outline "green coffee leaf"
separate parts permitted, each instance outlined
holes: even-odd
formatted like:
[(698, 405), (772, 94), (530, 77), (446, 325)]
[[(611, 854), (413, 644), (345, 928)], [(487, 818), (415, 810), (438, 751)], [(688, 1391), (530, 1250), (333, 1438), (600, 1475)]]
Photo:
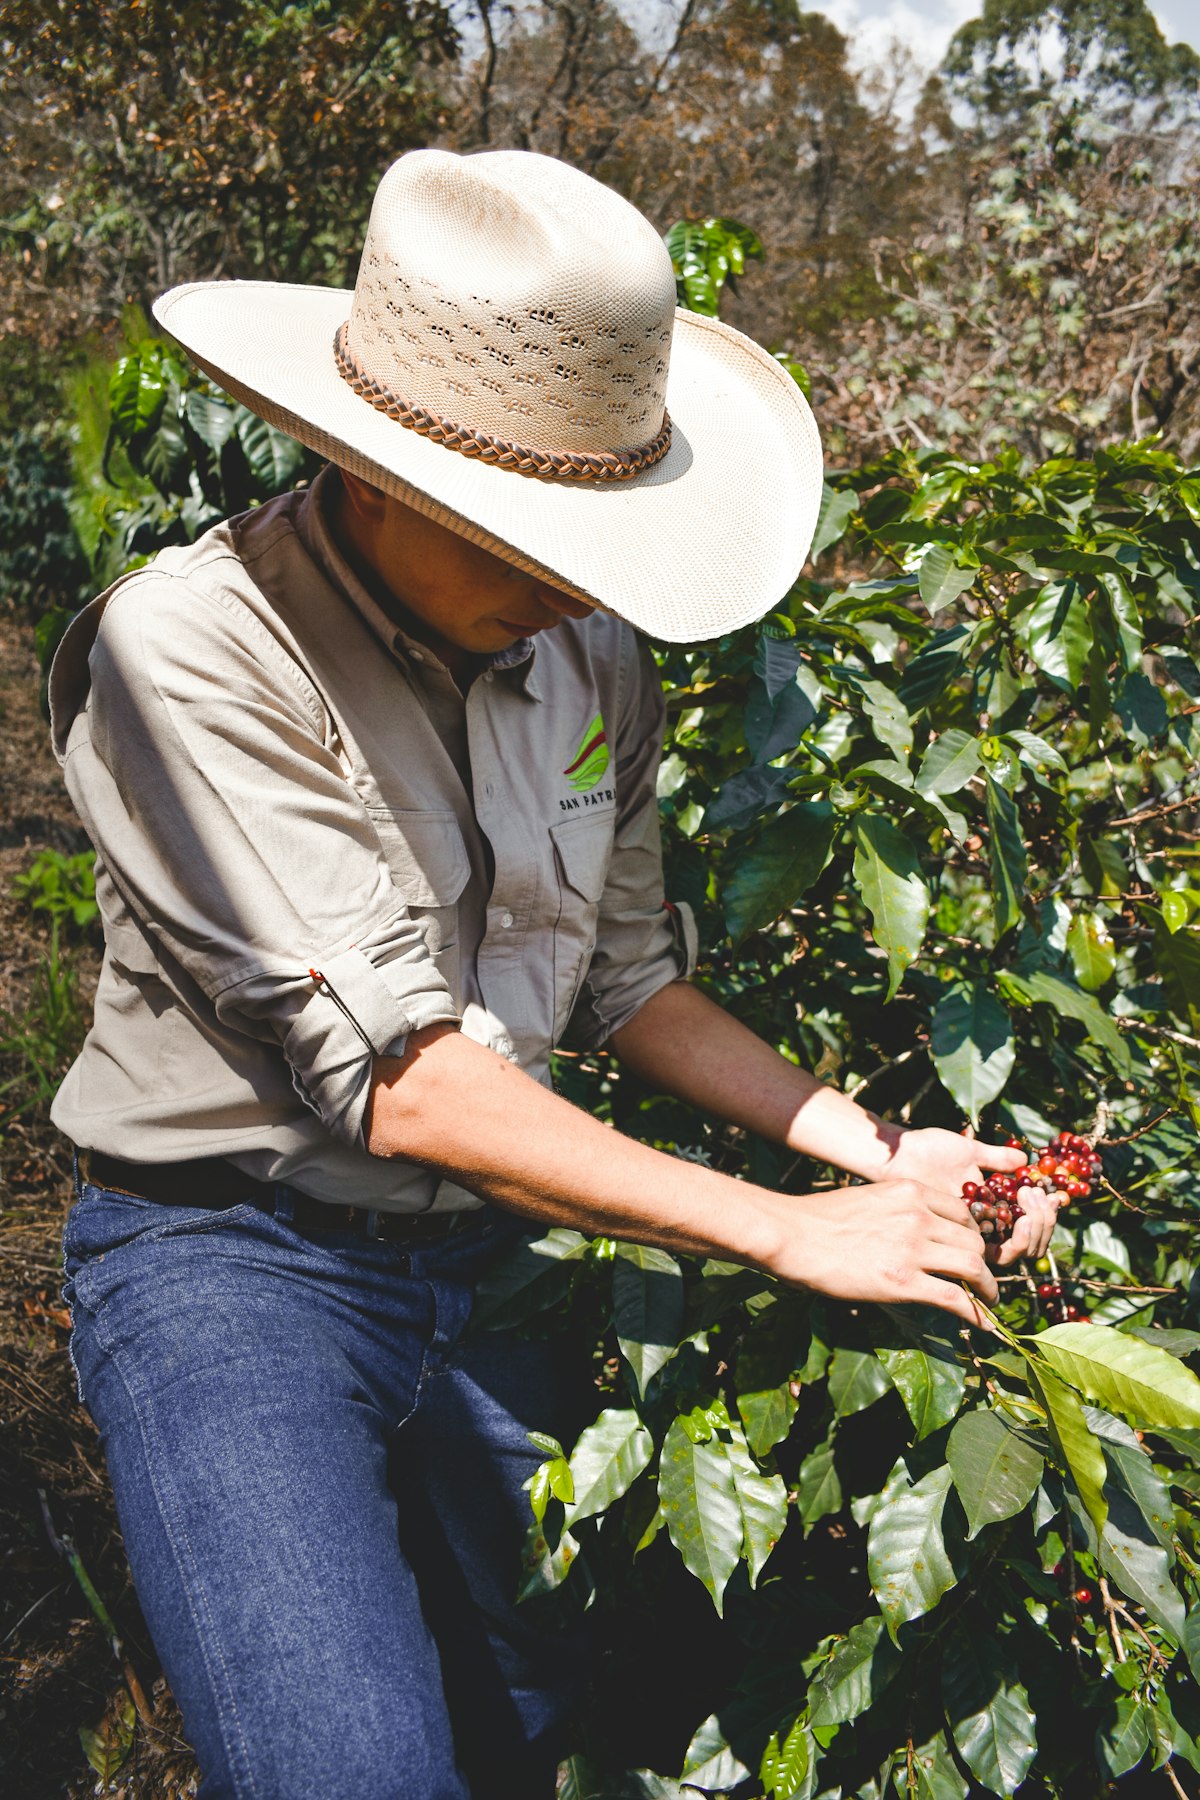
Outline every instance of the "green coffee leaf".
[(798, 1407), (798, 1401), (792, 1392), (790, 1382), (784, 1382), (774, 1387), (753, 1391), (739, 1390), (737, 1404), (748, 1442), (755, 1455), (763, 1456), (776, 1444), (786, 1437)]
[(807, 1454), (801, 1463), (796, 1480), (796, 1507), (806, 1531), (823, 1517), (840, 1512), (843, 1502), (842, 1490), (835, 1460), (834, 1445), (832, 1437)]
[(1075, 579), (1047, 583), (1033, 605), (1018, 617), (1017, 632), (1035, 664), (1056, 685), (1073, 696), (1084, 677), (1092, 642), (1092, 624), (1085, 595)]
[(1119, 718), (1135, 743), (1146, 746), (1162, 736), (1167, 730), (1169, 715), (1161, 690), (1138, 669), (1125, 676), (1115, 697), (1115, 709)]
[(764, 1473), (752, 1457), (743, 1434), (737, 1425), (732, 1425), (726, 1449), (743, 1524), (742, 1553), (747, 1564), (751, 1588), (756, 1586), (759, 1574), (783, 1532), (787, 1521), (787, 1489), (781, 1475)]
[(1069, 930), (1067, 942), (1076, 978), (1081, 988), (1092, 993), (1101, 988), (1111, 979), (1116, 967), (1116, 950), (1105, 921), (1099, 914), (1081, 914), (1075, 917)]
[(1136, 600), (1126, 581), (1114, 571), (1099, 573), (1098, 584), (1107, 595), (1125, 669), (1131, 672), (1139, 671), (1144, 647), (1143, 633)]
[(951, 1347), (939, 1345), (927, 1348), (878, 1349), (877, 1354), (904, 1403), (915, 1428), (918, 1441), (950, 1421), (960, 1409), (965, 1394), (966, 1371)]
[(934, 613), (953, 601), (973, 583), (976, 571), (962, 567), (956, 563), (952, 552), (947, 546), (935, 544), (923, 557), (919, 570), (919, 593), (929, 612)]
[(1172, 933), (1161, 919), (1155, 922), (1153, 946), (1156, 966), (1162, 977), (1167, 998), (1173, 1012), (1184, 1022), (1200, 1028), (1200, 934), (1194, 929), (1178, 929)]
[(997, 1796), (1011, 1796), (1025, 1779), (1037, 1753), (1036, 1719), (1023, 1686), (1001, 1658), (988, 1635), (958, 1628), (949, 1633), (943, 1655), (943, 1695), (956, 1747), (970, 1771), (983, 1786)]
[(932, 1470), (913, 1486), (902, 1461), (892, 1473), (871, 1521), (868, 1542), (868, 1576), (893, 1641), (900, 1625), (931, 1610), (946, 1591), (955, 1585), (957, 1576), (946, 1552), (942, 1529), (942, 1516), (952, 1480), (948, 1464)]
[(982, 762), (978, 739), (971, 734), (958, 728), (950, 728), (930, 744), (924, 755), (915, 784), (921, 793), (943, 795), (959, 791), (978, 771)]
[(1129, 870), (1119, 848), (1110, 838), (1100, 835), (1094, 837), (1080, 835), (1078, 843), (1081, 871), (1090, 888), (1101, 897), (1117, 897), (1129, 887)]
[(885, 1632), (883, 1617), (874, 1616), (859, 1623), (839, 1642), (831, 1658), (818, 1672), (808, 1688), (811, 1723), (816, 1727), (848, 1722), (856, 1718), (877, 1700), (899, 1670), (902, 1659)]
[(1060, 1016), (1071, 1018), (1082, 1024), (1088, 1036), (1108, 1052), (1118, 1072), (1127, 1076), (1131, 1068), (1129, 1050), (1108, 1013), (1097, 1000), (1059, 977), (1040, 970), (1018, 973), (1007, 969), (1003, 977), (1003, 984), (1010, 996), (1046, 1004)]
[(521, 1578), (516, 1599), (521, 1602), (552, 1592), (566, 1580), (579, 1550), (578, 1542), (564, 1529), (555, 1541), (543, 1529), (543, 1522), (535, 1520), (527, 1534), (524, 1548)]
[(759, 637), (753, 669), (754, 677), (745, 713), (746, 742), (756, 763), (768, 763), (796, 747), (802, 734), (816, 716), (816, 705), (806, 686), (801, 686), (797, 676), (802, 676), (819, 692), (794, 640), (774, 637), (765, 632)]
[(1076, 1393), (1040, 1361), (1037, 1366), (1030, 1366), (1031, 1387), (1044, 1406), (1053, 1443), (1097, 1532), (1102, 1532), (1107, 1516), (1108, 1504), (1104, 1492), (1107, 1469), (1101, 1444), (1089, 1431), (1082, 1403)]
[(1113, 1779), (1118, 1778), (1137, 1766), (1149, 1746), (1150, 1736), (1144, 1707), (1141, 1701), (1129, 1694), (1123, 1694), (1113, 1702), (1107, 1721), (1097, 1730), (1095, 1741), (1097, 1756), (1101, 1766)]
[(1102, 1440), (1104, 1455), (1111, 1471), (1110, 1493), (1114, 1484), (1124, 1490), (1137, 1510), (1141, 1519), (1161, 1546), (1172, 1555), (1176, 1526), (1174, 1510), (1168, 1489), (1136, 1435), (1123, 1421), (1098, 1409), (1086, 1406), (1085, 1415), (1092, 1433)]
[(270, 494), (282, 491), (299, 476), (303, 466), (304, 452), (298, 442), (251, 413), (242, 411), (237, 420), (236, 432), (252, 476), (257, 484)]
[(109, 398), (113, 422), (121, 427), (128, 439), (150, 428), (158, 418), (169, 388), (169, 381), (156, 346), (150, 346), (118, 359), (110, 381)]
[(570, 1469), (573, 1482), (573, 1496), (567, 1508), (567, 1524), (571, 1525), (606, 1509), (625, 1493), (650, 1461), (654, 1448), (652, 1436), (632, 1409), (607, 1409), (581, 1435), (570, 1457)]
[(1162, 916), (1168, 932), (1174, 934), (1186, 924), (1191, 914), (1191, 907), (1186, 894), (1170, 890), (1161, 894)]
[(933, 1738), (912, 1752), (908, 1768), (900, 1771), (905, 1800), (966, 1800), (969, 1784), (961, 1775), (943, 1732), (938, 1732)]
[(1056, 1375), (1101, 1407), (1125, 1415), (1144, 1427), (1200, 1427), (1200, 1379), (1166, 1351), (1104, 1325), (1078, 1322), (1055, 1325), (1034, 1339), (1038, 1356), (1048, 1362)]
[(937, 633), (907, 665), (897, 691), (902, 703), (914, 712), (934, 704), (966, 667), (966, 657), (974, 642), (977, 628), (957, 625), (946, 631)]
[(237, 423), (237, 410), (231, 402), (192, 388), (186, 395), (183, 404), (188, 422), (204, 444), (215, 452), (219, 452), (234, 434)]
[(804, 1786), (811, 1762), (811, 1741), (805, 1720), (801, 1715), (794, 1723), (781, 1745), (777, 1734), (772, 1734), (761, 1765), (760, 1775), (765, 1792), (777, 1800), (794, 1800)]
[(740, 857), (723, 893), (727, 929), (735, 944), (766, 926), (794, 904), (826, 867), (838, 827), (837, 819), (828, 801), (800, 803), (778, 818), (768, 822), (753, 845)]
[(838, 1417), (845, 1417), (865, 1409), (882, 1397), (891, 1388), (888, 1376), (873, 1353), (842, 1346), (834, 1352), (829, 1368), (829, 1395)]
[(895, 757), (906, 764), (913, 745), (913, 729), (910, 715), (898, 692), (881, 681), (854, 674), (852, 679), (861, 696), (862, 709), (870, 721), (877, 738), (892, 751)]
[(682, 1333), (684, 1300), (682, 1269), (674, 1258), (661, 1249), (624, 1242), (618, 1244), (612, 1266), (614, 1321), (620, 1348), (633, 1374), (639, 1394), (644, 1395), (651, 1380), (677, 1352)]
[(1138, 1604), (1175, 1641), (1182, 1639), (1185, 1623), (1185, 1603), (1170, 1577), (1171, 1556), (1157, 1540), (1136, 1501), (1122, 1484), (1110, 1482), (1107, 1488), (1108, 1513), (1099, 1542), (1099, 1561), (1123, 1593)]
[(1007, 1426), (995, 1412), (978, 1407), (960, 1418), (950, 1435), (946, 1451), (954, 1482), (968, 1520), (968, 1538), (974, 1538), (984, 1526), (1020, 1513), (1030, 1503), (1042, 1477), (1045, 1459), (1030, 1442)]
[(986, 806), (990, 838), (989, 849), (997, 936), (1002, 937), (1021, 920), (1021, 909), (1027, 885), (1028, 861), (1021, 831), (1019, 814), (1015, 800), (989, 775), (986, 779)]
[(816, 528), (810, 552), (810, 559), (815, 561), (825, 550), (841, 538), (858, 508), (858, 495), (852, 490), (835, 490), (824, 484)]
[(711, 1593), (718, 1615), (722, 1612), (724, 1590), (741, 1554), (745, 1522), (726, 1445), (717, 1436), (698, 1443), (678, 1417), (668, 1429), (660, 1460), (659, 1493), (668, 1531), (686, 1566)]
[(477, 1286), (472, 1329), (507, 1329), (520, 1324), (557, 1303), (568, 1290), (573, 1266), (587, 1254), (588, 1241), (581, 1233), (557, 1227), (539, 1239), (520, 1244), (514, 1252), (484, 1274)]
[(986, 982), (965, 982), (950, 988), (938, 1002), (931, 1017), (930, 1049), (939, 1080), (977, 1126), (981, 1111), (1004, 1090), (1016, 1062), (1016, 1044), (1009, 1016)]
[(892, 998), (905, 972), (918, 955), (923, 942), (930, 909), (930, 896), (914, 845), (905, 833), (879, 813), (858, 816), (853, 825), (855, 836), (854, 877), (871, 914), (876, 942), (887, 952), (889, 973), (888, 999)]

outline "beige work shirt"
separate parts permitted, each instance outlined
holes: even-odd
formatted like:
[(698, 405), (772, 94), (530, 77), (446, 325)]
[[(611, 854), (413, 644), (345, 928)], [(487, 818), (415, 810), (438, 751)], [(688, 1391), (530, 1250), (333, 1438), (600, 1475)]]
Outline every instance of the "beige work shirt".
[(662, 695), (653, 659), (628, 626), (600, 611), (517, 645), (489, 665), (462, 695), (437, 657), (396, 630), (342, 557), (325, 522), (334, 469), (325, 470), (309, 493), (288, 496), (235, 519), (121, 579), (71, 623), (50, 677), (54, 742), (70, 793), (97, 851), (97, 891), (106, 943), (92, 1029), (53, 1106), (54, 1123), (78, 1144), (141, 1163), (224, 1155), (257, 1179), (286, 1182), (317, 1198), (402, 1211), (477, 1205), (475, 1197), (417, 1165), (372, 1157), (361, 1134), (373, 1055), (400, 1052), (410, 1031), (448, 1020), (547, 1084), (554, 1046), (598, 1046), (695, 960), (687, 918), (664, 905), (655, 780), (662, 739)]

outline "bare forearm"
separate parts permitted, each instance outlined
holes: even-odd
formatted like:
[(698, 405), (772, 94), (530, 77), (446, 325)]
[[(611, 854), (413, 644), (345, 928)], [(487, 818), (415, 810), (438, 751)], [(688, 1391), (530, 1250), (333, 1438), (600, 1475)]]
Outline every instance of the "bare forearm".
[(438, 1170), (478, 1195), (545, 1225), (569, 1225), (590, 1234), (610, 1234), (695, 1255), (716, 1254), (762, 1269), (782, 1280), (851, 1299), (926, 1301), (976, 1323), (976, 1310), (953, 1278), (969, 1281), (991, 1302), (996, 1286), (982, 1259), (982, 1241), (961, 1200), (953, 1201), (913, 1180), (886, 1181), (834, 1195), (782, 1196), (658, 1152), (608, 1128), (539, 1085), (500, 1057), (443, 1025), (414, 1034), (403, 1059), (376, 1058), (364, 1128), (368, 1149), (376, 1156), (405, 1158)]
[(405, 1059), (377, 1058), (365, 1131), (368, 1147), (377, 1156), (400, 1156), (437, 1169), (480, 1196), (546, 1225), (567, 1225), (588, 1233), (626, 1236), (683, 1252), (729, 1256), (766, 1268), (771, 1262), (779, 1227), (769, 1217), (771, 1195), (663, 1154), (615, 1132), (546, 1089), (496, 1054), (444, 1026), (417, 1035)]
[(610, 1042), (622, 1062), (644, 1080), (702, 1110), (772, 1141), (873, 1180), (885, 1176), (902, 1132), (790, 1062), (691, 984), (677, 981), (661, 989)]

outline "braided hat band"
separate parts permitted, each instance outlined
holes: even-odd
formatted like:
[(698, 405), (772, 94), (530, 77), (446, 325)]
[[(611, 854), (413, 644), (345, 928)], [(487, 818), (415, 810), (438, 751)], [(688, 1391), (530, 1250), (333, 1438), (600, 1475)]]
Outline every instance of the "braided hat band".
[(629, 479), (663, 459), (671, 444), (672, 428), (669, 416), (664, 410), (662, 426), (654, 438), (631, 449), (614, 452), (577, 452), (534, 449), (445, 419), (430, 410), (402, 398), (363, 370), (347, 347), (347, 323), (340, 324), (334, 336), (334, 355), (340, 375), (362, 399), (397, 423), (466, 456), (519, 473), (559, 479), (608, 481)]

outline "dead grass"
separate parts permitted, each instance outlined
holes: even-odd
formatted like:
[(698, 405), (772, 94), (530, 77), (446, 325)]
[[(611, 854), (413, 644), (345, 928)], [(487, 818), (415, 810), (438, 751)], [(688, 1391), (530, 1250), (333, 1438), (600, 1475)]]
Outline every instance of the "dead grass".
[[(0, 1113), (0, 1789), (15, 1800), (79, 1800), (97, 1793), (132, 1800), (182, 1800), (196, 1791), (195, 1769), (134, 1597), (95, 1428), (77, 1397), (67, 1350), (69, 1321), (60, 1296), (60, 1235), (71, 1192), (70, 1152), (43, 1114), (35, 1110), (7, 1123)], [(26, 1000), (48, 941), (45, 929), (12, 892), (13, 881), (45, 847), (69, 853), (87, 847), (54, 761), (38, 703), (37, 668), (30, 631), (0, 616), (0, 932), (0, 1008), (17, 1009)], [(123, 1657), (116, 1653), (66, 1553), (72, 1549), (117, 1629)], [(101, 1762), (105, 1742), (120, 1765), (106, 1781), (86, 1759), (81, 1729)], [(97, 951), (86, 943), (76, 951), (85, 999), (95, 979)]]

